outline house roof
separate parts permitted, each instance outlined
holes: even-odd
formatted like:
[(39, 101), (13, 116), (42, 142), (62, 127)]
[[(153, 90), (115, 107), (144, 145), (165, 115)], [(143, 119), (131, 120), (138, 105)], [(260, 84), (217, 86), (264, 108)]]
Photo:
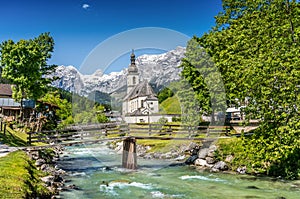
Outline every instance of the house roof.
[(0, 84), (0, 96), (6, 96), (11, 97), (12, 95), (12, 91), (11, 86), (13, 85), (9, 84)]
[(146, 80), (138, 84), (125, 96), (124, 100), (135, 99), (133, 98), (142, 97), (146, 97), (153, 100), (156, 99), (157, 101), (157, 97), (155, 93), (147, 81)]
[(21, 105), (20, 103), (16, 102), (11, 98), (0, 98), (0, 107), (20, 107)]

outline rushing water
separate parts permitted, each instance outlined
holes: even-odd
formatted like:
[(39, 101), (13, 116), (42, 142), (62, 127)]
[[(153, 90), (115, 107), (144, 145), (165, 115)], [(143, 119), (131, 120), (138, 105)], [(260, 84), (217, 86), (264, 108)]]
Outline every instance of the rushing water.
[(67, 171), (69, 175), (67, 176), (68, 184), (74, 184), (79, 187), (79, 190), (65, 191), (61, 193), (62, 198), (68, 199), (101, 198), (147, 199), (154, 198), (220, 198), (224, 199), (229, 198), (268, 198), (277, 199), (282, 198), (295, 199), (300, 198), (300, 181), (286, 182), (280, 180), (276, 180), (256, 178), (244, 175), (238, 175), (215, 173), (210, 173), (202, 171), (198, 171), (191, 167), (185, 166), (169, 166), (171, 162), (159, 160), (150, 160), (138, 159), (139, 170), (135, 171), (125, 170), (120, 167), (121, 161), (121, 154), (116, 154), (116, 152), (107, 148), (104, 143), (99, 145), (93, 145), (77, 147), (70, 147), (66, 149), (66, 154), (62, 159), (59, 166)]

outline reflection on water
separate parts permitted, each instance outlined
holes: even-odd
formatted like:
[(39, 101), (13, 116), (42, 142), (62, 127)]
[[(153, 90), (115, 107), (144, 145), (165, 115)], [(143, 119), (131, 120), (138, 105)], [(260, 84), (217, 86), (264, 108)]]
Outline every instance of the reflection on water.
[(134, 199), (163, 198), (220, 198), (224, 199), (229, 198), (264, 198), (281, 199), (285, 198), (292, 199), (300, 198), (300, 181), (288, 182), (277, 180), (272, 180), (265, 178), (257, 178), (252, 176), (209, 173), (202, 171), (196, 171), (194, 168), (186, 166), (168, 166), (173, 162), (158, 160), (150, 160), (138, 159), (139, 169), (136, 171), (127, 170), (120, 167), (121, 161), (121, 155), (107, 148), (104, 143), (99, 145), (93, 145), (67, 148), (65, 156), (62, 159), (59, 166), (68, 172), (67, 180), (70, 180), (69, 184), (75, 184), (81, 189), (77, 190), (67, 191), (61, 193), (62, 198), (70, 199), (95, 198), (130, 198)]

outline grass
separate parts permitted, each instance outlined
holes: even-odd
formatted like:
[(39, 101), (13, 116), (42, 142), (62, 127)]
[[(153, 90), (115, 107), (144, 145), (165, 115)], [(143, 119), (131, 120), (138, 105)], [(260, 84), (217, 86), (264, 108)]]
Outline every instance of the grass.
[(19, 146), (27, 146), (27, 138), (25, 132), (24, 135), (19, 135), (21, 134), (14, 131), (8, 127), (7, 128), (5, 136), (3, 132), (0, 133), (0, 140), (1, 142), (6, 144), (10, 146), (18, 147)]
[(225, 161), (226, 157), (230, 155), (231, 155), (234, 157), (232, 161), (229, 163), (228, 163), (232, 170), (236, 170), (238, 167), (246, 165), (246, 166), (250, 166), (251, 165), (247, 165), (247, 154), (245, 154), (244, 149), (241, 138), (233, 138), (227, 139), (229, 138), (222, 138), (224, 139), (219, 139), (217, 143), (218, 147), (218, 149), (216, 153), (217, 157), (217, 159), (224, 161)]
[[(21, 146), (25, 146), (29, 145), (27, 143), (28, 134), (20, 131), (21, 130), (14, 130), (7, 126), (6, 127), (6, 133), (4, 136), (4, 132), (0, 132), (0, 140), (1, 142), (10, 146), (18, 147)], [(34, 146), (40, 146), (45, 145), (44, 143), (33, 143)]]
[(160, 105), (160, 107), (162, 111), (161, 111), (162, 113), (173, 114), (181, 114), (181, 107), (177, 96), (175, 95), (171, 97), (170, 97), (162, 102)]
[(165, 153), (169, 152), (173, 149), (174, 150), (178, 149), (183, 145), (188, 143), (192, 141), (200, 144), (201, 142), (202, 141), (197, 141), (193, 140), (189, 141), (181, 140), (137, 140), (137, 144), (145, 146), (149, 146), (152, 148), (147, 152), (158, 152)]
[(4, 157), (0, 158), (0, 198), (16, 198), (14, 199), (23, 198), (51, 198), (51, 193), (47, 188), (43, 186), (43, 182), (39, 179), (44, 175), (34, 167), (32, 162), (29, 159), (25, 152), (20, 151), (16, 151), (11, 153)]

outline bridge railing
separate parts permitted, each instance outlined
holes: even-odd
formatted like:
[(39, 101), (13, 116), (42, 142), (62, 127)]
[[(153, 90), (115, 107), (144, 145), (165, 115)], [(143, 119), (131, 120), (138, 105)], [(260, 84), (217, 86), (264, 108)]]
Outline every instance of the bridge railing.
[(195, 137), (200, 135), (211, 136), (216, 136), (229, 135), (229, 134), (231, 130), (231, 126), (192, 126), (173, 124), (167, 124), (163, 125), (159, 124), (146, 124), (148, 125), (142, 124), (143, 125), (130, 124), (129, 126), (129, 130), (130, 134), (147, 134), (150, 136), (155, 135), (159, 136), (168, 135), (172, 136), (179, 135), (186, 135), (190, 137)]
[(190, 138), (199, 136), (206, 137), (213, 136), (217, 137), (222, 135), (226, 135), (230, 132), (231, 128), (230, 126), (195, 126), (193, 127), (185, 125), (169, 124), (162, 125), (160, 124), (152, 124), (144, 125), (117, 123), (102, 123), (104, 124), (81, 125), (71, 126), (65, 129), (61, 130), (46, 131), (36, 132), (28, 132), (28, 146), (35, 142), (50, 143), (59, 143), (59, 142), (89, 139), (114, 138), (118, 137), (131, 136), (137, 136), (150, 137), (157, 136), (164, 137), (168, 136), (171, 140), (172, 137), (186, 137)]

